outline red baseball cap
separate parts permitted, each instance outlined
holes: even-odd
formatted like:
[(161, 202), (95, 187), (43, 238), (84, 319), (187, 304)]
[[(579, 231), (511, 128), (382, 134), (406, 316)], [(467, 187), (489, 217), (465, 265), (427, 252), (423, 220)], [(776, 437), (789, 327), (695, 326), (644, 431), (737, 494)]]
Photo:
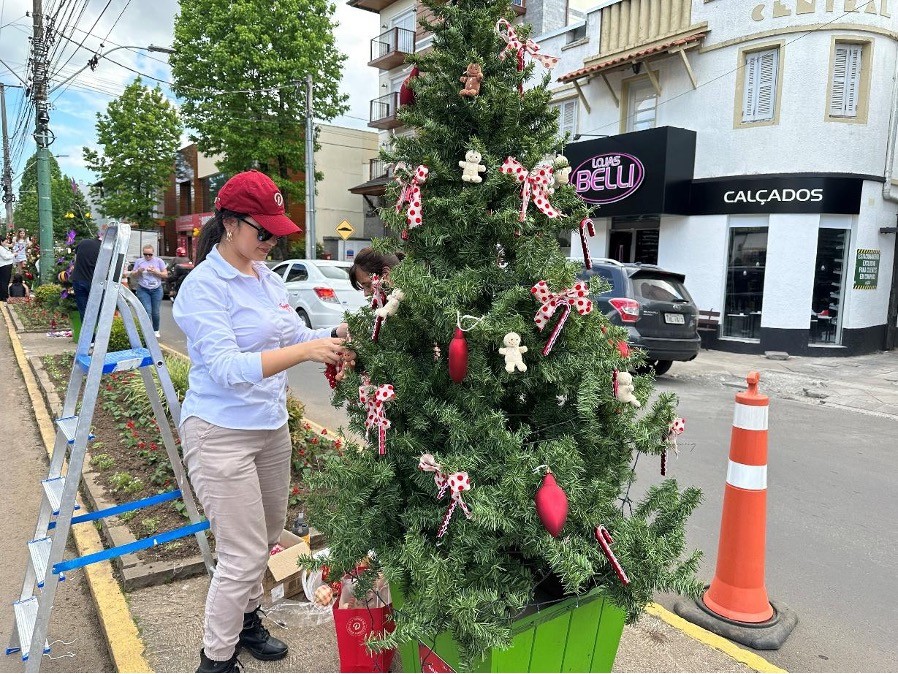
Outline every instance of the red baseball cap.
[(250, 216), (269, 232), (279, 237), (299, 233), (300, 229), (285, 213), (283, 196), (273, 181), (265, 174), (254, 169), (249, 171), (238, 173), (231, 178), (222, 186), (215, 200), (215, 207)]

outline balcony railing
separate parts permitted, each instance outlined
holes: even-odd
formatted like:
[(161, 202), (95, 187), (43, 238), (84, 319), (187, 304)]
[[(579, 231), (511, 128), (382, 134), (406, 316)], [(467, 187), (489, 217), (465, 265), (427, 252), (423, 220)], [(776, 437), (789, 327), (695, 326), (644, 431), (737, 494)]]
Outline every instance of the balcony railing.
[(370, 101), (370, 120), (367, 126), (384, 130), (391, 129), (401, 126), (401, 122), (396, 117), (399, 105), (399, 92), (392, 92)]
[(370, 47), (370, 60), (368, 65), (385, 70), (389, 70), (402, 64), (405, 60), (406, 55), (415, 52), (415, 32), (404, 28), (395, 27), (371, 40)]

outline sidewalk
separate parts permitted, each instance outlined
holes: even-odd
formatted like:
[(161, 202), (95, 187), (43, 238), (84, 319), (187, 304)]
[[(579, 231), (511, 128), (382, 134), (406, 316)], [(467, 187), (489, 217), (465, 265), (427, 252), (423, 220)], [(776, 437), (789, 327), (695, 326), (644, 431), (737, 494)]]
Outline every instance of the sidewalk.
[[(638, 624), (625, 627), (614, 671), (653, 671), (726, 672), (780, 671), (758, 656), (694, 626), (683, 625), (681, 620), (654, 604)], [(144, 656), (154, 672), (194, 671), (201, 645), (203, 605), (208, 582), (207, 577), (197, 577), (172, 584), (133, 591), (126, 598), (144, 645)], [(273, 617), (284, 624), (283, 628), (269, 621), (269, 627), (276, 636), (289, 642), (291, 653), (287, 659), (276, 663), (260, 663), (245, 655), (241, 658), (248, 671), (336, 671), (339, 666), (332, 623), (312, 620), (295, 597), (274, 612)], [(811, 374), (821, 367), (811, 362), (786, 361), (771, 367), (773, 362), (748, 356), (703, 352), (696, 362), (675, 366), (672, 377), (719, 377), (724, 383), (743, 382), (747, 370), (757, 366), (765, 372), (765, 381), (782, 380), (784, 390), (793, 391), (796, 382), (816, 381)], [(877, 381), (876, 387), (849, 386), (851, 376), (837, 386), (831, 382), (828, 390), (841, 391), (839, 405), (866, 390), (884, 398), (889, 391), (894, 395), (896, 384), (889, 376), (898, 377), (898, 359), (892, 354), (869, 357), (859, 366), (843, 361), (826, 360), (830, 371), (845, 371), (856, 377)], [(20, 339), (25, 356), (30, 358), (73, 350), (74, 344), (70, 340), (31, 333), (22, 333), (12, 339)], [(32, 414), (22, 414), (16, 420), (17, 438), (40, 438), (38, 423)], [(0, 361), (14, 366), (15, 360), (9, 339), (0, 341)], [(112, 660), (122, 645), (114, 637), (106, 640)], [(57, 604), (65, 601), (72, 589), (66, 583), (59, 588)], [(38, 396), (30, 401), (36, 410), (44, 404)], [(24, 531), (32, 526), (30, 522), (15, 522)], [(65, 635), (53, 633), (50, 640)], [(16, 577), (20, 569), (10, 569)], [(7, 624), (11, 616), (5, 616), (3, 624)], [(898, 401), (893, 412), (898, 414)]]

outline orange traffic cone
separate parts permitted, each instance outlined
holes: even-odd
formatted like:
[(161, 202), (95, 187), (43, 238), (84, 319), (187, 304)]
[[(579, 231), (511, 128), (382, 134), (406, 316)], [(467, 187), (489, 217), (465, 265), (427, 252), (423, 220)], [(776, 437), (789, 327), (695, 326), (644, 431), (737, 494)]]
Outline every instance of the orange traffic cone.
[(728, 619), (748, 623), (760, 623), (772, 618), (774, 611), (769, 601), (765, 585), (765, 557), (767, 476), (768, 396), (758, 393), (759, 374), (751, 371), (747, 378), (749, 390), (737, 393), (725, 490), (716, 571), (715, 576), (703, 598), (705, 605), (716, 613)]
[(758, 392), (759, 372), (750, 372), (747, 378), (748, 391), (737, 393), (723, 506), (717, 563), (714, 580), (698, 602), (677, 602), (674, 607), (675, 612), (690, 621), (737, 642), (759, 649), (778, 649), (797, 623), (797, 615), (785, 605), (769, 601), (765, 584), (768, 407), (769, 397)]

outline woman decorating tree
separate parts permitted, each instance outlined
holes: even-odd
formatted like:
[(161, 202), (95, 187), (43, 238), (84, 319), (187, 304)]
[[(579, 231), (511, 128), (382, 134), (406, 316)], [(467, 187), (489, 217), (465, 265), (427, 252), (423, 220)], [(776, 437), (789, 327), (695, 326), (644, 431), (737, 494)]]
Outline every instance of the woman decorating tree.
[(287, 645), (269, 635), (258, 612), (262, 595), (262, 580), (269, 553), (283, 529), (288, 501), (291, 447), (286, 408), (286, 369), (305, 361), (336, 364), (351, 354), (343, 345), (348, 331), (345, 323), (333, 329), (309, 330), (290, 306), (285, 283), (262, 263), (280, 238), (301, 231), (284, 213), (284, 199), (275, 184), (261, 172), (249, 171), (235, 175), (219, 190), (214, 217), (205, 224), (198, 240), (196, 268), (185, 278), (172, 312), (186, 336), (191, 363), (189, 386), (181, 411), (180, 434), (190, 478), (215, 535), (218, 561), (206, 600), (203, 648), (198, 672), (237, 672), (236, 649), (243, 647), (256, 659), (277, 660), (287, 656)]

